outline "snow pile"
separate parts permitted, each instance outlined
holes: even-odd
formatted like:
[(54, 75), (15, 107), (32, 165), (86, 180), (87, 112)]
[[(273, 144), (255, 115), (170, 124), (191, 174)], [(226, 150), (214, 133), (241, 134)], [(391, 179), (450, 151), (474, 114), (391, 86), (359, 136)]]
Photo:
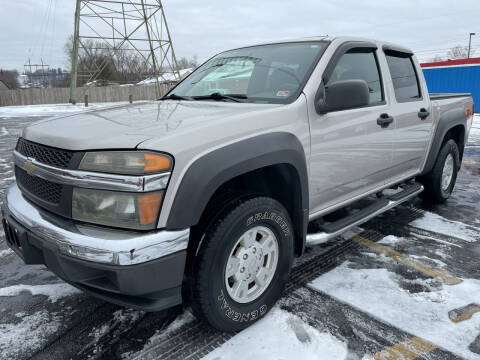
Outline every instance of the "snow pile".
[(415, 281), (423, 281), (430, 292), (411, 293), (399, 287), (395, 274), (385, 269), (351, 269), (347, 261), (340, 266), (313, 281), (310, 286), (372, 315), (382, 321), (449, 350), (466, 359), (478, 359), (478, 355), (470, 352), (468, 348), (478, 335), (478, 330), (480, 326), (480, 314), (476, 314), (469, 320), (457, 323), (453, 323), (449, 318), (449, 311), (479, 302), (480, 286), (480, 280), (466, 280), (455, 286), (442, 285), (441, 283), (436, 287), (428, 286), (432, 279), (423, 280), (419, 279)]
[(51, 336), (57, 332), (61, 325), (61, 320), (55, 313), (50, 313), (46, 310), (42, 310), (27, 316), (23, 313), (15, 314), (20, 320), (15, 323), (0, 323), (0, 359), (6, 359), (25, 358), (42, 348)]
[(240, 359), (260, 359), (264, 360), (275, 359), (345, 359), (347, 355), (347, 346), (328, 333), (322, 333), (305, 323), (297, 317), (278, 308), (274, 308), (263, 320), (246, 329), (212, 352), (203, 359), (217, 360)]
[(64, 114), (77, 113), (91, 110), (107, 108), (122, 105), (128, 104), (128, 102), (112, 102), (108, 103), (92, 103), (87, 107), (80, 103), (75, 105), (69, 104), (36, 105), (20, 106), (14, 106), (0, 107), (0, 118), (30, 117), (49, 116)]
[(23, 292), (29, 292), (33, 296), (38, 295), (42, 295), (47, 296), (50, 301), (54, 303), (61, 299), (61, 298), (80, 293), (80, 291), (72, 286), (66, 283), (56, 283), (58, 284), (34, 285), (15, 285), (7, 287), (0, 288), (0, 296), (16, 296)]
[(457, 221), (449, 220), (437, 214), (430, 212), (425, 212), (423, 217), (411, 222), (410, 225), (418, 228), (427, 230), (441, 234), (458, 238), (468, 242), (474, 242), (480, 240), (480, 228), (476, 228)]

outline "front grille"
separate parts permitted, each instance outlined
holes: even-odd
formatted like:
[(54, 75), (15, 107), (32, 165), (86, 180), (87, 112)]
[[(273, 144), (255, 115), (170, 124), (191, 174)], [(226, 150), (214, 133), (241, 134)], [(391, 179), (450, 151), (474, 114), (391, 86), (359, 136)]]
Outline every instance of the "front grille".
[(75, 152), (54, 148), (48, 146), (42, 145), (20, 138), (17, 144), (16, 149), (19, 153), (27, 157), (33, 158), (39, 162), (52, 166), (62, 168), (69, 168), (70, 163)]
[(22, 169), (15, 167), (15, 174), (17, 183), (29, 193), (47, 202), (54, 204), (59, 204), (61, 198), (62, 192), (62, 185), (58, 184), (27, 174), (27, 172)]

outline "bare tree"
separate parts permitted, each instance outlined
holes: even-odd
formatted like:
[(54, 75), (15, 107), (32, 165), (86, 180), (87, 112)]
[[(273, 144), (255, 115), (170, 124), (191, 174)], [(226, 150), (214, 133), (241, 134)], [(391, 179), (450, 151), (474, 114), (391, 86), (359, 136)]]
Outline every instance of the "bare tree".
[(14, 70), (6, 70), (0, 69), (0, 80), (7, 84), (7, 85), (10, 89), (14, 89), (18, 88), (18, 83), (17, 79), (19, 74), (18, 75), (18, 71)]
[[(78, 82), (80, 86), (84, 85), (95, 72), (96, 76), (96, 85), (105, 85), (113, 83), (136, 83), (147, 78), (153, 77), (154, 71), (150, 64), (149, 58), (144, 57), (132, 48), (125, 44), (119, 49), (113, 49), (110, 45), (100, 41), (88, 40), (82, 40), (82, 45), (79, 50), (79, 55), (77, 66), (78, 78)], [(177, 70), (192, 68), (196, 68), (198, 64), (198, 58), (195, 56), (191, 58), (182, 57), (177, 62)], [(73, 38), (71, 35), (64, 47), (64, 51), (67, 60), (70, 64), (72, 59)]]
[(198, 65), (198, 58), (196, 55), (189, 59), (185, 57), (184, 57), (177, 59), (177, 69), (179, 70), (192, 68), (196, 68)]
[[(447, 56), (450, 59), (460, 59), (467, 58), (468, 56), (468, 46), (464, 46), (458, 45), (454, 47), (453, 47), (448, 51)], [(475, 50), (471, 50), (469, 55), (473, 55), (474, 51)]]
[[(107, 84), (111, 82), (124, 83), (137, 82), (145, 78), (145, 74), (153, 73), (146, 59), (126, 45), (123, 46), (119, 49), (114, 49), (103, 41), (84, 40), (78, 54), (77, 71), (79, 75), (79, 84), (82, 85), (91, 78), (94, 73), (96, 76), (97, 84)], [(70, 64), (72, 59), (73, 37), (70, 37), (65, 45), (64, 49), (67, 60)]]

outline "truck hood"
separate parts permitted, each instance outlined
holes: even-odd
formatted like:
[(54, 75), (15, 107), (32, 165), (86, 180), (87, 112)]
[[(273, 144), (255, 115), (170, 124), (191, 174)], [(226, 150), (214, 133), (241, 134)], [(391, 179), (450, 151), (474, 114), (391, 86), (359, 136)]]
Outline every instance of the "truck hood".
[(149, 139), (155, 139), (155, 143), (162, 142), (162, 138), (174, 139), (178, 142), (180, 137), (188, 133), (196, 133), (200, 136), (199, 130), (208, 131), (219, 131), (219, 127), (226, 124), (257, 112), (262, 112), (282, 105), (199, 101), (182, 101), (164, 100), (166, 101), (144, 102), (131, 105), (120, 106), (42, 120), (24, 129), (22, 136), (28, 140), (54, 147), (72, 150), (117, 149), (132, 149)]

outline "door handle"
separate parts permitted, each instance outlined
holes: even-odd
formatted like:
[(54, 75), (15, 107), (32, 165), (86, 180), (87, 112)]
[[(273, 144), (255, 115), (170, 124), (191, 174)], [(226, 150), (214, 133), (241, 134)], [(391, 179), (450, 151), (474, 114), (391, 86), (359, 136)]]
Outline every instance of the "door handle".
[(418, 116), (421, 120), (425, 120), (430, 114), (430, 112), (424, 108), (421, 108), (419, 112), (418, 111)]
[(394, 118), (385, 113), (384, 113), (380, 115), (380, 116), (377, 120), (377, 124), (383, 128), (387, 128), (394, 120)]

